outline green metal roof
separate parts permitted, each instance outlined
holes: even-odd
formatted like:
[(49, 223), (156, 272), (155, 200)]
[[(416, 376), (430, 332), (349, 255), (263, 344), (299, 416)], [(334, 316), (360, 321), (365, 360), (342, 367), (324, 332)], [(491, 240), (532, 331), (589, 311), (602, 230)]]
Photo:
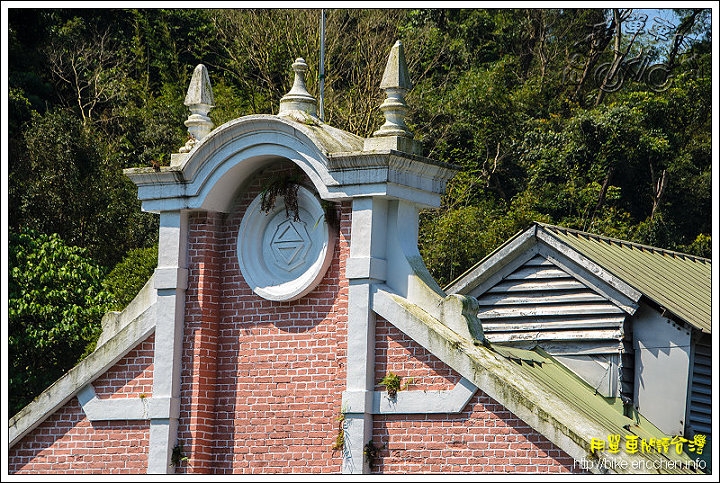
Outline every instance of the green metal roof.
[[(521, 349), (488, 343), (487, 348), (514, 363), (514, 370), (526, 372), (552, 397), (557, 398), (583, 415), (587, 420), (603, 428), (606, 432), (602, 434), (585, 434), (585, 443), (589, 445), (593, 437), (604, 441), (610, 435), (619, 435), (622, 441), (621, 452), (626, 453), (624, 445), (629, 436), (637, 436), (640, 440), (651, 441), (669, 437), (637, 412), (631, 418), (623, 414), (622, 403), (611, 398), (605, 398), (539, 347), (529, 350)], [(652, 451), (632, 455), (623, 453), (622, 458), (637, 457), (641, 459), (635, 463), (637, 469), (650, 468), (660, 469), (659, 473), (674, 474), (681, 473), (702, 474), (691, 462), (693, 453), (676, 453), (674, 449), (665, 453)], [(603, 451), (595, 455), (602, 458), (608, 454)], [(650, 474), (655, 471), (645, 471)], [(680, 462), (684, 464), (682, 468)]]
[(640, 292), (646, 297), (695, 328), (707, 333), (711, 333), (711, 260), (699, 257), (601, 236), (584, 232), (536, 222), (537, 226), (545, 232), (605, 269)]

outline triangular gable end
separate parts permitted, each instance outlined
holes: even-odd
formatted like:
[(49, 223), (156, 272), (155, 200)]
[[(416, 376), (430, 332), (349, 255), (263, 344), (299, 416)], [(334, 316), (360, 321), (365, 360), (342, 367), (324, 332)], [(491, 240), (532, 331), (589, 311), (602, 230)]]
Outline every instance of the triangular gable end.
[[(607, 297), (597, 292), (595, 287), (589, 287), (542, 254), (538, 253), (481, 294), (472, 293), (479, 301), (478, 316), (482, 322), (485, 335), (490, 342), (525, 348), (540, 347), (561, 361), (605, 397), (632, 396), (632, 386), (627, 384), (622, 388), (621, 377), (624, 357), (628, 366), (628, 355), (632, 350), (631, 340), (627, 340), (625, 322), (627, 314)], [(545, 252), (544, 247), (538, 247), (540, 252)]]
[(473, 295), (479, 302), (478, 318), (482, 321), (484, 333), (490, 342), (525, 348), (541, 347), (566, 365), (601, 394), (607, 397), (633, 398), (632, 377), (627, 377), (632, 364), (632, 345), (626, 325), (626, 316), (634, 313), (637, 308), (638, 294), (614, 279), (612, 285), (598, 275), (604, 271), (579, 253), (559, 247), (555, 241), (539, 235), (537, 227), (533, 226), (508, 242), (447, 289), (451, 292), (461, 286), (463, 295)]

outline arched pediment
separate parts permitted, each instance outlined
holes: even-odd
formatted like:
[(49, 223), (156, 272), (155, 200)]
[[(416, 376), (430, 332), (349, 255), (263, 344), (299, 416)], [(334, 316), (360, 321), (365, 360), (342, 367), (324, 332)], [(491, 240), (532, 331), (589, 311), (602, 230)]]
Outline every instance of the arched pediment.
[(321, 198), (336, 201), (358, 197), (379, 197), (394, 200), (405, 200), (423, 207), (438, 207), (447, 182), (457, 172), (457, 167), (423, 157), (421, 145), (403, 123), (407, 108), (403, 96), (408, 87), (406, 79), (398, 74), (406, 69), (398, 42), (394, 48), (399, 53), (389, 60), (390, 74), (381, 87), (387, 90), (388, 98), (380, 107), (387, 122), (368, 139), (327, 125), (316, 114), (316, 100), (306, 90), (303, 76), (308, 67), (300, 57), (293, 63), (295, 82), (291, 91), (280, 100), (278, 115), (251, 115), (236, 119), (212, 130), (212, 122), (207, 115), (214, 101), (210, 95), (209, 80), (202, 65), (196, 71), (197, 82), (193, 82), (185, 103), (193, 113), (185, 123), (188, 128), (188, 143), (172, 156), (170, 167), (129, 169), (124, 172), (138, 187), (138, 195), (144, 211), (156, 212), (190, 210), (228, 212), (239, 188), (260, 168), (280, 160), (288, 160), (296, 164), (308, 177)]
[(298, 165), (309, 176), (321, 198), (334, 198), (327, 187), (338, 184), (329, 171), (328, 157), (334, 153), (363, 151), (363, 138), (316, 121), (300, 122), (293, 119), (271, 115), (252, 115), (236, 119), (220, 126), (196, 144), (188, 154), (174, 154), (171, 166), (155, 171), (150, 168), (138, 168), (126, 170), (126, 174), (138, 185), (138, 195), (145, 211), (157, 212), (171, 210), (196, 209), (225, 212), (229, 211), (236, 191), (254, 172), (263, 166), (280, 159), (287, 159)]

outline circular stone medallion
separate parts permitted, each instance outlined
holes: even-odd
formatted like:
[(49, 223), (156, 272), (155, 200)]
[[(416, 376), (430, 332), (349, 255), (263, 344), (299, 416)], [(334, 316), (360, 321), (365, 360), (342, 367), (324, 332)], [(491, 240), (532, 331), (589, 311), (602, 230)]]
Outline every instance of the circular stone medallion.
[(278, 196), (274, 206), (268, 213), (261, 211), (261, 195), (257, 196), (250, 205), (244, 215), (239, 228), (237, 252), (240, 269), (245, 279), (256, 294), (268, 300), (285, 301), (299, 299), (314, 289), (323, 277), (332, 259), (335, 239), (335, 234), (330, 230), (325, 218), (325, 213), (318, 199), (306, 188), (299, 185), (297, 195), (300, 221), (294, 221), (292, 212), (287, 216), (283, 197)]

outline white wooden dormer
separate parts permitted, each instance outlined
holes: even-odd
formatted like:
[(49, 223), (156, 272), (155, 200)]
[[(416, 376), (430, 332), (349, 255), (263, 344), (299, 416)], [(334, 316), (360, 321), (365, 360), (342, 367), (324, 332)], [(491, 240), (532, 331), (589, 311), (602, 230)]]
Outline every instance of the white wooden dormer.
[(633, 359), (627, 355), (632, 352), (631, 332), (626, 327), (626, 312), (603, 294), (586, 285), (541, 254), (537, 254), (509, 274), (501, 281), (481, 293), (470, 293), (478, 299), (480, 309), (478, 315), (482, 322), (486, 338), (493, 343), (500, 343), (527, 348), (537, 345), (564, 364), (605, 397), (633, 397), (632, 378), (622, 381), (623, 370)]
[(480, 307), (478, 314), (486, 337), (490, 342), (524, 348), (539, 346), (569, 368), (605, 397), (622, 397), (630, 401), (633, 396), (632, 376), (628, 374), (633, 365), (631, 332), (626, 325), (626, 317), (635, 313), (637, 293), (628, 290), (630, 297), (599, 277), (600, 269), (587, 260), (573, 260), (542, 243), (532, 242), (530, 238), (521, 236), (500, 250), (504, 257), (498, 258), (495, 272), (463, 294), (476, 296)]
[(525, 348), (540, 347), (605, 397), (621, 399), (667, 434), (691, 437), (698, 432), (710, 436), (711, 385), (710, 284), (710, 260), (553, 226), (538, 223), (516, 235), (448, 286), (446, 292), (473, 296), (480, 302), (478, 315), (486, 338), (490, 343)]

